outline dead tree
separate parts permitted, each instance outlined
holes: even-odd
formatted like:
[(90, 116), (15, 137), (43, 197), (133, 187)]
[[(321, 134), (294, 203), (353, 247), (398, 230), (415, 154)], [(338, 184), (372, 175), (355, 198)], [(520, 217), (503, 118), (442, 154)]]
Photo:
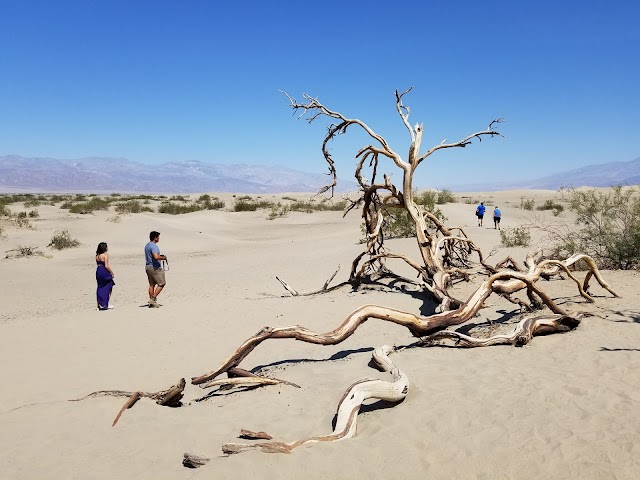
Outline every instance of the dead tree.
[[(409, 121), (410, 107), (403, 105), (403, 97), (413, 89), (409, 88), (404, 92), (395, 91), (395, 102), (396, 110), (409, 135), (410, 145), (405, 159), (392, 148), (386, 139), (360, 120), (348, 118), (339, 112), (331, 110), (315, 98), (304, 93), (302, 103), (286, 94), (290, 102), (290, 106), (310, 123), (324, 116), (332, 120), (322, 144), (322, 152), (327, 164), (332, 180), (320, 193), (334, 189), (338, 180), (335, 165), (327, 146), (335, 137), (346, 133), (350, 126), (356, 126), (365, 132), (373, 142), (359, 150), (356, 157), (355, 177), (360, 187), (360, 197), (351, 207), (361, 206), (367, 239), (365, 250), (353, 260), (350, 281), (359, 282), (366, 276), (385, 269), (385, 260), (389, 258), (401, 259), (417, 271), (430, 295), (439, 303), (442, 311), (457, 308), (463, 303), (451, 295), (449, 289), (452, 276), (465, 276), (464, 272), (455, 262), (461, 262), (464, 268), (469, 254), (473, 252), (481, 253), (462, 231), (456, 236), (432, 214), (414, 201), (413, 179), (415, 172), (422, 162), (437, 151), (452, 148), (464, 148), (475, 139), (481, 141), (483, 137), (503, 136), (493, 128), (504, 120), (500, 118), (492, 121), (486, 129), (472, 134), (456, 142), (449, 143), (445, 140), (421, 153), (424, 126), (420, 124), (411, 125)], [(392, 208), (405, 210), (415, 225), (416, 242), (420, 256), (419, 263), (405, 256), (391, 252), (384, 243), (384, 224), (385, 212)], [(378, 173), (385, 158), (402, 173), (402, 184), (398, 187), (392, 183), (390, 175)], [(365, 179), (363, 172), (367, 162), (372, 171), (370, 177)], [(438, 236), (442, 236), (445, 240), (439, 243)], [(430, 230), (430, 225), (436, 228)]]

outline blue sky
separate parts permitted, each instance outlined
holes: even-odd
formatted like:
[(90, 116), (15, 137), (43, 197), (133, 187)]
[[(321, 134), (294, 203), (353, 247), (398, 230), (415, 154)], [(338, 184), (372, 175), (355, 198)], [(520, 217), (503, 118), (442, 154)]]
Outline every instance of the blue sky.
[[(404, 102), (411, 107), (411, 123), (425, 123), (424, 149), (445, 140), (456, 141), (487, 126), (496, 116), (507, 119), (500, 130), (506, 137), (436, 154), (416, 172), (417, 187), (441, 187), (487, 181), (532, 178), (590, 164), (632, 160), (640, 156), (640, 27), (640, 1), (422, 1), (212, 1), (112, 0), (54, 1), (0, 0), (0, 154), (69, 158), (93, 156), (120, 157), (146, 163), (187, 160), (211, 162), (283, 165), (309, 172), (325, 171), (320, 149), (327, 122), (318, 121), (311, 125), (293, 117), (281, 89), (300, 99), (303, 92), (316, 96), (332, 109), (365, 121), (405, 156), (409, 137), (395, 110), (393, 90), (414, 87)], [(370, 141), (355, 130), (331, 144), (340, 177), (352, 178), (355, 151)]]

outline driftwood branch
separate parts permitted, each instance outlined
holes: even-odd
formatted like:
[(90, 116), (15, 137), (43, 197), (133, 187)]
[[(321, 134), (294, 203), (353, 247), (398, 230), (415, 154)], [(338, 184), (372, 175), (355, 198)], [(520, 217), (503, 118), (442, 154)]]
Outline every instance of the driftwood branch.
[(375, 350), (373, 354), (373, 361), (382, 371), (390, 373), (393, 378), (392, 382), (380, 380), (367, 379), (356, 382), (349, 387), (338, 404), (336, 424), (332, 434), (323, 436), (315, 436), (288, 443), (282, 442), (264, 442), (252, 444), (226, 444), (222, 448), (224, 454), (234, 454), (249, 450), (256, 449), (266, 453), (289, 453), (294, 449), (300, 446), (320, 442), (336, 441), (354, 437), (356, 433), (357, 416), (363, 402), (372, 398), (392, 402), (400, 402), (406, 397), (409, 385), (408, 377), (394, 365), (388, 356), (394, 351), (393, 347), (386, 345)]
[(572, 316), (556, 314), (548, 314), (525, 318), (519, 322), (513, 331), (508, 334), (492, 336), (488, 338), (479, 338), (467, 335), (454, 331), (444, 330), (433, 334), (422, 339), (421, 343), (425, 345), (432, 345), (439, 340), (454, 340), (456, 344), (465, 347), (479, 347), (504, 344), (508, 344), (516, 346), (525, 346), (536, 335), (563, 332), (575, 329), (579, 325), (580, 321), (579, 316)]
[(105, 396), (124, 397), (128, 397), (127, 401), (120, 410), (113, 422), (112, 427), (116, 424), (125, 410), (130, 408), (137, 403), (140, 398), (149, 398), (155, 400), (158, 405), (174, 407), (180, 405), (180, 402), (183, 397), (183, 393), (187, 383), (183, 377), (177, 384), (165, 390), (161, 390), (157, 392), (145, 392), (137, 391), (133, 392), (118, 390), (105, 390), (93, 392), (81, 398), (69, 400), (70, 401), (81, 401), (86, 399)]
[[(278, 327), (265, 327), (243, 343), (218, 369), (191, 379), (192, 383), (198, 385), (209, 381), (231, 368), (235, 367), (266, 339), (293, 339), (309, 343), (324, 345), (335, 345), (350, 337), (362, 323), (370, 319), (377, 319), (394, 323), (406, 327), (413, 335), (421, 337), (454, 325), (458, 325), (472, 318), (480, 309), (487, 298), (493, 293), (508, 295), (526, 288), (531, 295), (535, 294), (554, 314), (569, 315), (561, 308), (544, 292), (534, 283), (540, 278), (542, 271), (556, 264), (542, 262), (527, 273), (503, 271), (491, 275), (464, 303), (454, 310), (447, 310), (428, 316), (424, 316), (376, 305), (366, 305), (355, 310), (334, 330), (324, 333), (317, 333), (300, 326)], [(601, 285), (606, 285), (593, 262), (591, 266), (594, 276), (602, 281)], [(615, 292), (608, 288), (614, 296)]]

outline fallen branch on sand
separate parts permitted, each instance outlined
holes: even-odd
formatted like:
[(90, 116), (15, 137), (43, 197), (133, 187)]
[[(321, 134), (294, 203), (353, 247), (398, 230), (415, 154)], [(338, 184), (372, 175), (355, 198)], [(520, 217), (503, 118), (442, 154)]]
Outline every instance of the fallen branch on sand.
[[(222, 448), (224, 454), (234, 454), (249, 450), (257, 449), (265, 453), (290, 453), (294, 449), (300, 446), (320, 442), (336, 441), (354, 437), (356, 433), (357, 416), (363, 402), (369, 399), (377, 399), (392, 402), (401, 402), (406, 397), (409, 386), (409, 381), (407, 376), (392, 363), (388, 356), (395, 351), (393, 347), (386, 345), (378, 348), (373, 352), (372, 359), (375, 365), (383, 371), (391, 374), (393, 378), (392, 382), (375, 379), (365, 379), (357, 381), (349, 387), (338, 404), (336, 424), (332, 434), (323, 436), (315, 436), (288, 443), (275, 441), (250, 444), (239, 444), (233, 443), (225, 444)], [(209, 459), (189, 454), (184, 454), (183, 465), (193, 468), (196, 468), (206, 463)], [(240, 436), (246, 438), (271, 438), (271, 436), (262, 431), (257, 434), (242, 429)]]
[(278, 327), (265, 327), (248, 339), (217, 369), (192, 379), (192, 384), (197, 385), (209, 382), (221, 374), (237, 367), (259, 344), (268, 339), (293, 339), (309, 343), (324, 345), (335, 345), (350, 337), (360, 325), (370, 319), (377, 319), (394, 323), (406, 327), (414, 336), (423, 337), (444, 329), (450, 326), (462, 324), (475, 316), (491, 293), (507, 296), (526, 288), (530, 300), (535, 306), (544, 304), (555, 314), (570, 316), (535, 284), (540, 277), (560, 270), (568, 272), (568, 267), (581, 260), (590, 268), (583, 285), (571, 274), (570, 277), (577, 283), (580, 294), (588, 301), (593, 301), (592, 297), (586, 293), (589, 279), (594, 276), (601, 286), (613, 295), (618, 296), (603, 279), (592, 259), (585, 255), (575, 255), (564, 261), (546, 260), (536, 264), (536, 256), (532, 254), (527, 259), (528, 273), (506, 270), (495, 273), (482, 283), (470, 297), (455, 310), (449, 310), (428, 316), (424, 316), (376, 305), (365, 305), (355, 310), (334, 330), (324, 333), (317, 333), (300, 326)]
[(113, 422), (112, 427), (116, 424), (125, 410), (131, 408), (141, 397), (150, 398), (156, 401), (158, 405), (174, 407), (180, 405), (180, 401), (183, 397), (183, 393), (186, 386), (186, 382), (183, 377), (177, 384), (168, 389), (150, 393), (138, 391), (133, 392), (118, 390), (106, 390), (93, 392), (81, 398), (69, 400), (70, 401), (81, 401), (90, 398), (105, 396), (124, 397), (128, 397), (128, 400), (120, 410)]
[(497, 335), (486, 338), (479, 338), (448, 330), (437, 332), (422, 339), (420, 344), (425, 345), (432, 345), (439, 340), (449, 339), (454, 340), (456, 344), (465, 347), (479, 347), (504, 344), (510, 344), (516, 346), (524, 346), (536, 335), (541, 335), (553, 333), (564, 332), (575, 329), (579, 325), (580, 321), (579, 316), (572, 316), (556, 314), (548, 314), (525, 318), (519, 322), (513, 331), (509, 334)]

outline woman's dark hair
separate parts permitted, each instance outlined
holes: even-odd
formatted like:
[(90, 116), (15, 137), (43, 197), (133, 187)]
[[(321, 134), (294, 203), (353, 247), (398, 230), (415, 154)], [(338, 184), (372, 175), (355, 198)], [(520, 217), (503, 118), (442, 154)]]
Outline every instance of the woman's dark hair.
[(107, 243), (105, 242), (101, 242), (98, 246), (96, 251), (96, 255), (99, 255), (105, 253), (107, 250)]

